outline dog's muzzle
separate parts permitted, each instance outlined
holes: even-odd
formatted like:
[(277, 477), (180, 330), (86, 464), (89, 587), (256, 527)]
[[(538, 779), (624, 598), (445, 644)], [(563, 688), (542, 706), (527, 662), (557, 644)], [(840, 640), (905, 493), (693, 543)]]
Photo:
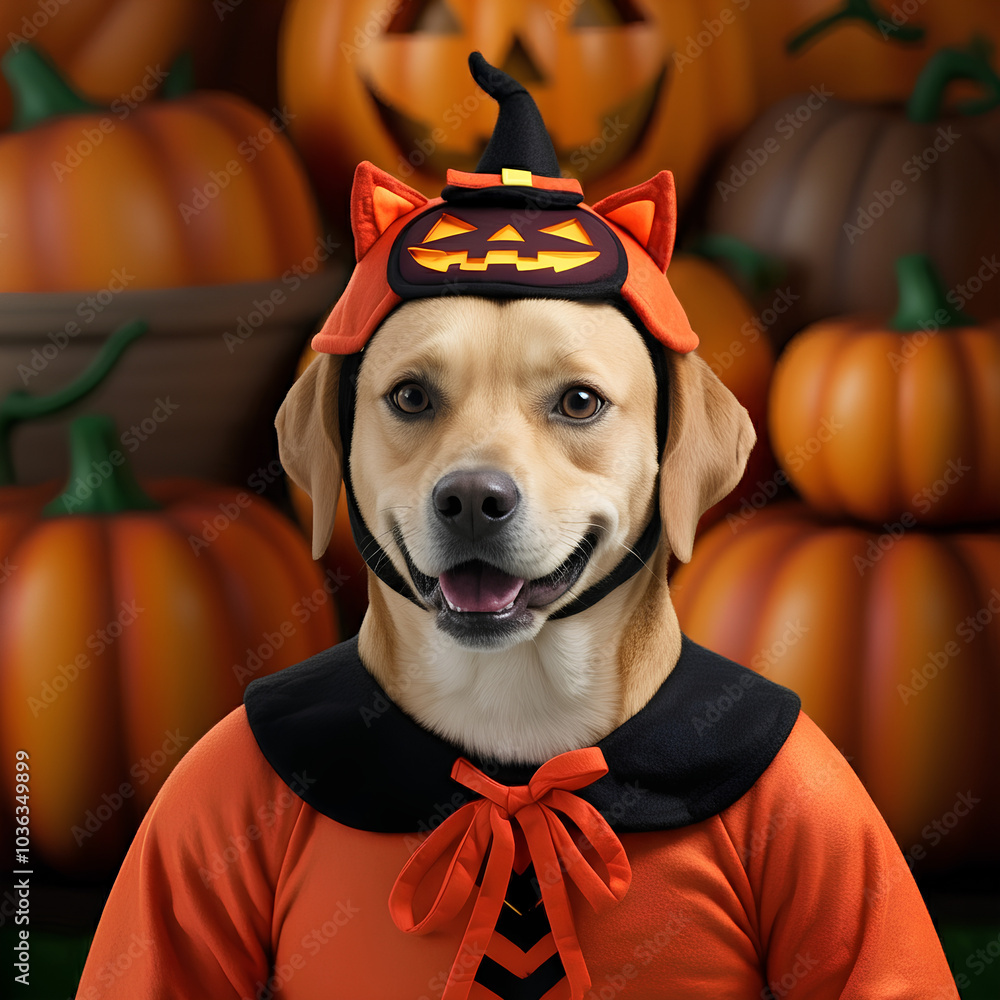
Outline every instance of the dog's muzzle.
[(416, 590), (424, 604), (436, 610), (438, 628), (467, 645), (491, 646), (510, 638), (513, 633), (534, 623), (533, 612), (549, 606), (565, 594), (576, 582), (584, 570), (597, 543), (597, 536), (591, 533), (585, 536), (566, 560), (550, 574), (531, 580), (516, 576), (483, 559), (466, 560), (455, 564), (435, 578), (421, 572), (415, 565), (397, 526), (394, 535)]

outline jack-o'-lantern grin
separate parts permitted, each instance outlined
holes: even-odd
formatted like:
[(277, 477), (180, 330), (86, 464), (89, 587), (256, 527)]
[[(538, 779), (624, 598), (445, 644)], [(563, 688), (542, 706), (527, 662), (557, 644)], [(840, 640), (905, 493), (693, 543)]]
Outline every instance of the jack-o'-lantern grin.
[[(589, 177), (598, 177), (608, 173), (632, 154), (644, 140), (655, 112), (665, 98), (668, 67), (664, 66), (647, 84), (620, 104), (600, 114), (595, 111), (593, 128), (570, 143), (553, 143), (560, 163), (571, 173), (578, 174), (584, 164)], [(489, 140), (489, 134), (477, 135), (463, 143), (460, 138), (467, 135), (467, 127), (462, 129), (453, 142), (438, 142), (441, 127), (423, 123), (379, 98), (375, 85), (365, 81), (365, 87), (380, 117), (383, 127), (400, 151), (403, 162), (408, 158), (412, 168), (443, 178), (448, 168), (465, 171), (473, 171)], [(544, 104), (544, 95), (539, 95), (539, 105)]]

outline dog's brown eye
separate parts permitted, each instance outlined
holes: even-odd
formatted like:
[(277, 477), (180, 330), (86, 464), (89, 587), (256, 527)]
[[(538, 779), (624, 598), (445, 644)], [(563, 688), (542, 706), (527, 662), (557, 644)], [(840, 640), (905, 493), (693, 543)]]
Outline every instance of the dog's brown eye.
[(593, 391), (582, 387), (574, 387), (566, 392), (561, 399), (559, 409), (565, 415), (579, 419), (583, 419), (593, 416), (600, 408), (602, 401)]
[(402, 385), (393, 391), (391, 398), (394, 405), (404, 413), (415, 414), (429, 409), (430, 401), (427, 393), (419, 384), (410, 382)]

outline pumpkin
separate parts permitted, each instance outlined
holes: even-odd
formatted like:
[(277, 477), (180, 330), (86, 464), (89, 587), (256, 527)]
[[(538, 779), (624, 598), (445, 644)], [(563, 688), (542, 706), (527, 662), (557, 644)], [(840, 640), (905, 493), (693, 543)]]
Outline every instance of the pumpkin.
[[(1000, 749), (996, 720), (1000, 699), (1000, 535), (995, 532), (930, 534), (891, 523), (879, 533), (827, 520), (796, 501), (762, 508), (737, 531), (720, 523), (698, 541), (691, 562), (677, 570), (670, 588), (681, 626), (687, 636), (800, 693), (803, 708), (852, 763), (908, 858), (922, 862), (919, 871), (952, 865), (968, 851), (993, 858), (1000, 830), (996, 808), (1000, 784), (995, 765)], [(709, 728), (739, 692), (720, 692), (692, 725)], [(979, 802), (956, 824), (954, 804), (965, 793)]]
[(529, 88), (546, 122), (564, 169), (583, 180), (591, 201), (640, 182), (665, 167), (674, 172), (681, 201), (689, 193), (707, 156), (753, 117), (747, 24), (724, 0), (677, 0), (669, 4), (643, 4), (628, 0), (404, 0), (386, 6), (382, 0), (290, 0), (282, 30), (279, 75), (281, 97), (295, 115), (290, 127), (329, 214), (340, 218), (355, 165), (366, 158), (432, 196), (444, 186), (446, 168), (472, 170), (492, 132), (496, 107), (471, 81), (465, 65), (474, 49)]
[[(194, 0), (14, 0), (6, 0), (0, 7), (0, 35), (9, 47), (18, 48), (30, 43), (42, 48), (60, 66), (75, 86), (104, 101), (139, 102), (159, 88), (158, 67), (170, 65), (194, 34), (200, 4)], [(11, 96), (5, 84), (0, 83), (0, 125), (7, 125), (11, 111)]]
[[(342, 484), (338, 501), (332, 536), (322, 561), (329, 578), (336, 581), (336, 597), (343, 636), (353, 636), (358, 632), (368, 605), (368, 581), (366, 565), (355, 543), (351, 530), (345, 489)], [(288, 477), (287, 482), (291, 502), (298, 522), (307, 538), (311, 538), (313, 519), (312, 503), (308, 494)], [(308, 346), (300, 358), (296, 374), (297, 379), (318, 355)]]
[(320, 230), (315, 203), (294, 152), (282, 131), (285, 126), (232, 94), (206, 92), (168, 101), (147, 102), (131, 112), (97, 108), (75, 93), (37, 51), (25, 46), (4, 56), (3, 70), (19, 101), (14, 132), (0, 136), (0, 278), (0, 291), (34, 291), (155, 288), (274, 279), (315, 253)]
[(948, 524), (1000, 519), (1000, 321), (981, 326), (954, 308), (928, 258), (916, 254), (898, 260), (899, 309), (888, 325), (868, 316), (824, 321), (795, 336), (781, 357), (772, 386), (770, 408), (771, 439), (777, 452), (802, 458), (786, 471), (798, 491), (813, 507), (831, 515), (844, 515), (877, 523), (905, 518), (913, 523)]
[[(766, 328), (751, 303), (722, 267), (699, 253), (674, 253), (667, 272), (670, 283), (699, 339), (698, 353), (747, 409), (758, 435), (743, 477), (731, 494), (705, 512), (698, 527), (703, 530), (723, 516), (751, 502), (751, 497), (773, 480), (775, 465), (766, 434), (767, 397), (774, 364), (774, 352), (766, 333)], [(725, 260), (733, 262), (757, 258), (747, 246), (734, 249), (730, 244)]]
[[(241, 703), (244, 686), (252, 679), (304, 659), (337, 641), (330, 592), (295, 527), (261, 498), (245, 491), (184, 479), (160, 480), (141, 488), (133, 477), (112, 421), (104, 416), (83, 416), (71, 425), (72, 469), (63, 493), (51, 485), (0, 487), (0, 560), (10, 570), (0, 592), (0, 749), (10, 760), (18, 749), (29, 751), (31, 772), (31, 845), (38, 857), (66, 872), (113, 872), (149, 803), (179, 758), (214, 723)], [(83, 393), (65, 390), (50, 400), (15, 398), (21, 417), (60, 409)], [(4, 776), (7, 802), (13, 802), (13, 772)]]
[(956, 0), (950, 3), (927, 3), (922, 0), (754, 0), (747, 13), (752, 28), (756, 91), (761, 108), (819, 83), (843, 100), (884, 101), (905, 100), (929, 55), (941, 47), (966, 43), (974, 34), (997, 40), (1000, 36), (1000, 8), (991, 0)]
[(802, 326), (826, 317), (858, 312), (891, 312), (893, 305), (892, 277), (895, 260), (904, 253), (923, 252), (930, 256), (948, 284), (981, 316), (993, 316), (1000, 307), (996, 235), (1000, 228), (1000, 192), (994, 182), (1000, 165), (1000, 110), (962, 116), (938, 114), (944, 88), (952, 77), (975, 78), (989, 88), (990, 98), (976, 107), (993, 106), (1000, 98), (1000, 79), (979, 52), (942, 50), (926, 65), (905, 114), (900, 109), (845, 103), (820, 91), (791, 98), (769, 110), (741, 137), (716, 174), (706, 213), (709, 233), (736, 236), (788, 266), (790, 284), (798, 299), (777, 332), (781, 343)]

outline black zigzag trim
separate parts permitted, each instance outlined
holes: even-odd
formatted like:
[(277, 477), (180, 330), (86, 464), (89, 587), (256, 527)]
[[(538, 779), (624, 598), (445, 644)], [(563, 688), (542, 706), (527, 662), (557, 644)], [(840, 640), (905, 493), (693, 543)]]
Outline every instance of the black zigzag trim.
[(547, 960), (528, 976), (521, 979), (487, 956), (483, 958), (476, 975), (475, 980), (504, 1000), (538, 1000), (564, 977), (564, 971), (560, 956), (556, 953)]
[(496, 931), (520, 949), (526, 952), (548, 934), (551, 929), (544, 908), (540, 903), (539, 891), (533, 867), (529, 866), (523, 874), (512, 873), (505, 897), (506, 901), (497, 920)]
[(523, 913), (538, 905), (541, 899), (541, 892), (535, 873), (533, 864), (529, 864), (525, 871), (520, 874), (512, 871), (509, 880), (505, 896), (506, 901), (517, 910)]

